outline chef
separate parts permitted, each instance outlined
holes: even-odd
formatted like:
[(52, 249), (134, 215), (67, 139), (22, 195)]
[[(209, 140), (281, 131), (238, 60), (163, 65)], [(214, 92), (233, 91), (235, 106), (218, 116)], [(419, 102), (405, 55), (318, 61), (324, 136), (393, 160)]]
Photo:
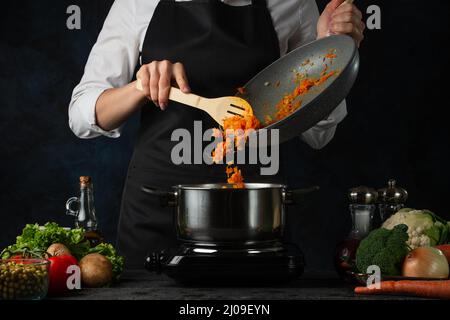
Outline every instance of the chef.
[[(141, 112), (140, 128), (123, 193), (118, 233), (118, 250), (125, 256), (128, 268), (141, 268), (146, 253), (173, 246), (175, 242), (171, 210), (160, 206), (159, 200), (142, 193), (140, 189), (143, 184), (165, 189), (175, 184), (221, 182), (225, 181), (224, 168), (219, 165), (175, 165), (171, 160), (171, 151), (176, 142), (171, 141), (172, 131), (182, 127), (192, 132), (195, 121), (202, 121), (204, 130), (218, 126), (205, 112), (167, 100), (171, 85), (179, 87), (185, 93), (191, 92), (207, 97), (233, 96), (236, 90), (264, 68), (293, 49), (330, 34), (349, 34), (359, 45), (363, 38), (364, 25), (361, 12), (353, 5), (340, 0), (332, 0), (320, 16), (315, 0), (198, 0), (186, 1), (164, 0), (116, 0), (112, 6), (97, 41), (89, 56), (81, 82), (74, 90), (69, 109), (69, 123), (72, 130), (78, 137), (86, 139), (102, 136), (119, 138), (124, 124), (134, 113)], [(346, 115), (346, 106), (344, 101), (327, 118), (299, 137), (314, 149), (320, 149), (332, 139), (338, 124)], [(137, 90), (136, 81), (132, 81), (137, 66), (137, 78), (143, 82), (144, 91)], [(246, 181), (257, 181), (258, 177), (243, 168)]]

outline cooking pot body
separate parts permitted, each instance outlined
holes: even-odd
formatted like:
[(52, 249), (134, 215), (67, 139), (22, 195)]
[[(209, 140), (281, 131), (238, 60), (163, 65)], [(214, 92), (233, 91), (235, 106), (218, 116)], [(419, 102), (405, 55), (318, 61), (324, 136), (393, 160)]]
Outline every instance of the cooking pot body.
[(272, 186), (268, 185), (257, 188), (233, 189), (207, 188), (203, 189), (185, 188), (181, 186), (176, 187), (177, 200), (175, 209), (176, 231), (179, 240), (208, 246), (227, 245), (251, 245), (275, 242), (281, 240), (284, 226), (285, 212), (284, 202), (285, 196), (285, 187), (276, 185)]

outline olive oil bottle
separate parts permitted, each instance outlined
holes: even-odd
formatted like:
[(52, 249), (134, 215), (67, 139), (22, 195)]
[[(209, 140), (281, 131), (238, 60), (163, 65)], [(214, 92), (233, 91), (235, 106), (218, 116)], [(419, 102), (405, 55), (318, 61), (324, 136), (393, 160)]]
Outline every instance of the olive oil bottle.
[(81, 176), (79, 180), (80, 188), (80, 196), (70, 198), (66, 203), (66, 213), (71, 216), (75, 216), (75, 228), (83, 228), (85, 231), (85, 238), (90, 241), (91, 246), (93, 247), (105, 241), (98, 227), (94, 202), (93, 185), (91, 177), (87, 176)]

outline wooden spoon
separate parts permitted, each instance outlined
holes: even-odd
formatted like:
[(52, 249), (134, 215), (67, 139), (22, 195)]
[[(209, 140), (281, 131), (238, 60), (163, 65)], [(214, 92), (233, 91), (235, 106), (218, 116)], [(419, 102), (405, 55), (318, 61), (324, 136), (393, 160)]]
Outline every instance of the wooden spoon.
[[(232, 96), (210, 99), (199, 96), (191, 93), (189, 94), (184, 93), (179, 89), (171, 86), (169, 97), (169, 99), (192, 107), (200, 109), (208, 113), (219, 125), (223, 125), (223, 120), (229, 117), (236, 116), (243, 116), (252, 109), (250, 105), (246, 100), (241, 98)], [(136, 87), (139, 91), (143, 91), (142, 81), (138, 78)]]

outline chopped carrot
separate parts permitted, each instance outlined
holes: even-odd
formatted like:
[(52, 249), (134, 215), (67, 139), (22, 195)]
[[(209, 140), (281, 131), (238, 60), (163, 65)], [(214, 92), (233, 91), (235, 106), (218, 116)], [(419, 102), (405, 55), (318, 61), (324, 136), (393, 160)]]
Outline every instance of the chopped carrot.
[(321, 76), (322, 76), (326, 75), (329, 68), (328, 64), (326, 64), (322, 72), (321, 71)]
[(260, 128), (261, 125), (258, 119), (252, 114), (246, 114), (242, 117), (243, 116), (235, 116), (229, 117), (223, 120), (223, 128), (225, 131), (229, 129), (234, 130), (243, 130), (256, 129)]
[(239, 93), (239, 94), (243, 95), (247, 94), (246, 88), (242, 87), (238, 87), (237, 89)]
[(325, 54), (325, 58), (331, 59), (335, 59), (337, 57), (336, 50), (337, 49), (330, 49), (326, 55)]
[[(216, 128), (213, 132), (213, 136), (217, 138), (221, 135), (224, 137), (224, 141), (217, 144), (216, 149), (212, 152), (213, 162), (220, 163), (227, 154), (233, 152), (233, 146), (239, 150), (243, 149), (244, 143), (248, 137), (247, 132), (252, 129), (255, 130), (262, 127), (261, 123), (254, 114), (250, 105), (245, 106), (244, 116), (234, 116), (224, 119), (222, 124), (223, 132)], [(313, 87), (321, 85), (331, 77), (337, 74), (337, 70), (328, 72), (329, 66), (326, 64), (318, 79), (309, 79), (307, 73), (300, 73), (295, 69), (292, 71), (296, 73), (294, 81), (298, 84), (291, 93), (286, 93), (276, 106), (275, 121), (271, 115), (264, 116), (264, 125), (267, 126), (275, 122), (285, 118), (299, 109), (302, 105), (302, 101), (297, 98), (308, 93)], [(235, 187), (242, 188), (244, 179), (240, 170), (236, 167), (227, 167), (226, 172), (228, 183), (233, 184)], [(323, 59), (333, 59), (337, 57), (335, 52), (336, 50), (330, 49)], [(243, 95), (247, 94), (246, 88), (242, 87), (237, 88), (239, 94)], [(308, 64), (315, 65), (309, 58), (302, 63), (302, 67)], [(226, 130), (233, 130), (234, 135), (228, 136)], [(276, 81), (275, 87), (280, 87), (280, 81)], [(239, 130), (243, 130), (244, 134), (239, 134)]]
[(301, 65), (301, 66), (305, 66), (309, 64), (310, 64), (311, 60), (310, 62), (310, 59), (308, 59), (304, 61)]
[[(224, 141), (217, 144), (216, 148), (212, 153), (213, 163), (220, 163), (226, 155), (233, 152), (233, 148), (241, 151), (245, 145), (244, 143), (247, 139), (249, 130), (259, 129), (261, 125), (260, 121), (254, 116), (253, 111), (250, 106), (244, 106), (245, 108), (244, 116), (235, 116), (229, 117), (223, 120), (223, 132), (216, 128), (213, 132), (213, 136), (218, 137), (221, 135), (224, 137)], [(243, 183), (244, 179), (240, 170), (236, 167), (232, 168), (227, 166), (226, 172), (228, 184), (233, 184), (233, 188), (243, 188), (244, 184)], [(233, 134), (231, 135), (227, 134), (230, 129)]]
[(374, 285), (367, 287), (356, 287), (354, 291), (358, 294), (376, 295), (377, 294), (396, 294), (411, 295), (421, 297), (431, 298), (450, 299), (450, 280), (438, 281), (424, 281), (404, 280), (399, 281), (382, 281), (380, 285), (380, 289), (376, 289)]
[(227, 167), (226, 171), (227, 175), (227, 181), (228, 183), (233, 185), (233, 188), (243, 188), (244, 186), (244, 179), (241, 173), (241, 169), (240, 171), (237, 167), (231, 168), (233, 167)]
[(266, 115), (264, 121), (265, 126), (269, 126), (270, 125), (273, 123), (274, 123), (274, 122), (273, 118), (269, 115)]
[[(293, 92), (285, 95), (282, 99), (276, 106), (277, 111), (274, 117), (278, 120), (282, 120), (300, 108), (302, 104), (302, 100), (297, 100), (300, 96), (304, 95), (310, 91), (313, 87), (321, 85), (331, 77), (338, 73), (335, 71), (326, 72), (327, 68), (321, 73), (321, 77), (317, 79), (313, 79), (305, 78), (301, 79), (299, 85), (295, 88)], [(301, 77), (296, 77), (299, 79)]]

